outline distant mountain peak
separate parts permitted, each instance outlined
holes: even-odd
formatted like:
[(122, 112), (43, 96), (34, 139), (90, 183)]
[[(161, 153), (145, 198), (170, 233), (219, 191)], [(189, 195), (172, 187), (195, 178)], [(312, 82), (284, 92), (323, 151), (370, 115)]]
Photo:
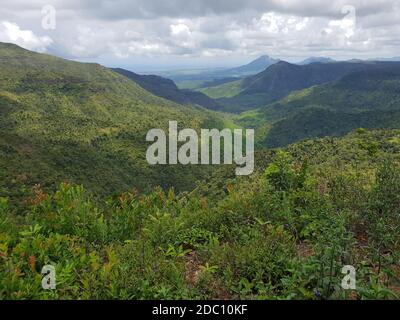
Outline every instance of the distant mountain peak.
[(258, 58), (252, 61), (253, 62), (258, 61), (262, 61), (269, 60), (273, 59), (273, 58), (266, 54), (259, 56)]
[(228, 70), (228, 74), (233, 75), (241, 76), (246, 75), (256, 74), (262, 71), (263, 71), (270, 66), (280, 61), (281, 60), (275, 59), (265, 54), (260, 56), (254, 60), (247, 64), (239, 67), (233, 68)]
[(281, 61), (279, 59), (275, 59), (266, 54), (260, 56), (259, 57), (247, 64), (247, 65), (251, 65), (252, 64), (265, 62), (269, 63), (273, 62), (274, 63)]

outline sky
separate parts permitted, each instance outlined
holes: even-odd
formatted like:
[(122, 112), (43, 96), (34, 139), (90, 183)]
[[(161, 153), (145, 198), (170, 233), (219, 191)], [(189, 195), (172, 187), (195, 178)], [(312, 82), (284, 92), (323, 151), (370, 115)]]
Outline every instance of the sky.
[(0, 42), (11, 42), (31, 50), (48, 53), (65, 58), (88, 62), (97, 62), (110, 67), (123, 67), (134, 71), (224, 67), (242, 65), (261, 55), (267, 55), (291, 62), (296, 62), (311, 56), (323, 56), (341, 60), (356, 58), (363, 59), (382, 57), (386, 58), (400, 56), (400, 0), (199, 0), (6, 0), (2, 0), (0, 8)]

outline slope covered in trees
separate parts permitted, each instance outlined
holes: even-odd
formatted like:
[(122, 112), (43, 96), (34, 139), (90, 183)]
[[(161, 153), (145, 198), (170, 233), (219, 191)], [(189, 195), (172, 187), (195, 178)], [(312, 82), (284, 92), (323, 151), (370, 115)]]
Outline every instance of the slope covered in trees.
[(147, 145), (145, 138), (148, 130), (154, 128), (167, 128), (169, 120), (178, 121), (180, 126), (194, 128), (222, 127), (227, 123), (216, 114), (198, 107), (183, 106), (155, 96), (124, 76), (99, 65), (74, 62), (47, 55), (31, 52), (11, 44), (0, 44), (0, 190), (2, 195), (13, 195), (23, 194), (26, 187), (41, 184), (45, 189), (54, 187), (62, 181), (69, 181), (73, 183), (84, 183), (88, 189), (100, 194), (104, 194), (136, 188), (143, 192), (157, 185), (167, 188), (173, 186), (182, 189), (191, 188), (196, 180), (204, 175), (210, 169), (205, 167), (190, 168), (180, 167), (149, 166), (145, 158)]

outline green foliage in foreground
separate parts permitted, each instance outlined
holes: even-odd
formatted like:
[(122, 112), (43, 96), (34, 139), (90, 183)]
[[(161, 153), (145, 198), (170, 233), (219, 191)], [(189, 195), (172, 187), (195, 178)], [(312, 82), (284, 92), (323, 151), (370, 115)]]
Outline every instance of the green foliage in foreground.
[[(231, 181), (224, 186), (225, 195), (216, 199), (211, 196), (212, 188), (205, 188), (201, 191), (177, 195), (157, 189), (146, 195), (126, 193), (98, 202), (80, 186), (62, 184), (55, 193), (47, 194), (38, 187), (26, 199), (26, 213), (17, 216), (8, 205), (9, 199), (0, 198), (0, 299), (182, 299), (186, 298), (255, 299), (394, 299), (399, 297), (400, 219), (400, 131), (369, 132), (360, 131), (342, 139), (327, 138), (296, 144), (285, 150), (270, 151), (268, 165), (250, 177)], [(57, 290), (49, 291), (41, 289), (41, 267), (47, 264), (55, 264), (57, 275)], [(353, 265), (357, 271), (357, 291), (345, 291), (340, 286), (342, 277), (341, 268), (345, 265)]]

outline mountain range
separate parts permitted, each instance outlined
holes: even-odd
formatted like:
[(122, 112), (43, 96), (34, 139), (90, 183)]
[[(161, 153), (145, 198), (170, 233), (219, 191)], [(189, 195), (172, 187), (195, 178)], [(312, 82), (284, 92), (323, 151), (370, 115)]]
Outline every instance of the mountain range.
[(275, 147), (289, 144), (301, 140), (314, 137), (335, 136), (340, 136), (360, 127), (372, 129), (381, 128), (400, 128), (400, 122), (400, 63), (392, 62), (376, 63), (369, 67), (349, 74), (336, 81), (293, 92), (281, 100), (265, 106), (257, 110), (241, 114), (241, 121), (248, 126), (254, 125), (267, 131), (262, 138), (263, 144), (270, 147)]
[(232, 68), (221, 68), (208, 70), (204, 71), (200, 70), (192, 70), (173, 71), (162, 73), (160, 75), (171, 79), (177, 83), (180, 88), (197, 89), (212, 85), (216, 85), (235, 80), (247, 76), (256, 74), (264, 70), (268, 67), (280, 61), (280, 60), (272, 58), (267, 55), (263, 55), (245, 65)]
[(270, 66), (280, 61), (280, 60), (272, 58), (267, 55), (263, 55), (249, 63), (245, 65), (238, 67), (229, 69), (224, 71), (224, 78), (233, 77), (241, 77), (256, 74), (263, 71)]
[(353, 72), (365, 70), (369, 70), (378, 69), (386, 64), (383, 62), (343, 62), (321, 63), (313, 63), (305, 65), (297, 65), (282, 61), (280, 61), (258, 74), (217, 86), (200, 89), (200, 91), (217, 100), (223, 106), (221, 110), (229, 112), (242, 112), (250, 109), (254, 109), (281, 99), (293, 91), (304, 89), (313, 86), (335, 81)]

